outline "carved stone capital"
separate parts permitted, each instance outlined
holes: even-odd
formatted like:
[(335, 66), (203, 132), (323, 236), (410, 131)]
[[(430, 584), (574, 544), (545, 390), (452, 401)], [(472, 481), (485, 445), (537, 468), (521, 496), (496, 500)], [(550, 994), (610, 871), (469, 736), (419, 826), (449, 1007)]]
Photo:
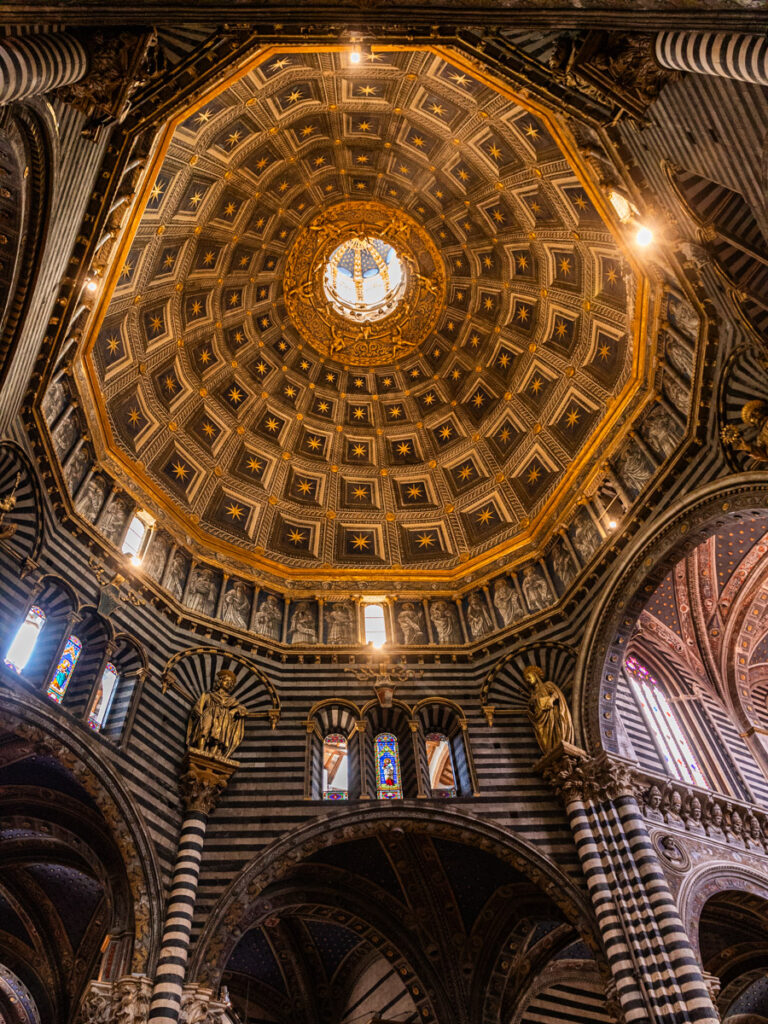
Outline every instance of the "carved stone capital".
[(212, 990), (196, 983), (185, 985), (182, 996), (179, 1020), (179, 1024), (220, 1024), (224, 1015), (228, 1008), (228, 1003), (212, 999)]
[(113, 982), (92, 981), (87, 990), (76, 1019), (76, 1024), (146, 1024), (147, 1020), (152, 989), (152, 981), (145, 975), (131, 974), (122, 977)]
[(213, 758), (196, 751), (189, 751), (185, 756), (179, 781), (179, 785), (186, 810), (195, 810), (207, 815), (213, 810), (220, 796), (237, 767), (237, 762)]
[(630, 766), (612, 759), (604, 752), (591, 759), (583, 749), (562, 742), (549, 754), (536, 763), (535, 768), (555, 790), (566, 806), (574, 800), (598, 803), (625, 795), (635, 795), (636, 783), (635, 772)]

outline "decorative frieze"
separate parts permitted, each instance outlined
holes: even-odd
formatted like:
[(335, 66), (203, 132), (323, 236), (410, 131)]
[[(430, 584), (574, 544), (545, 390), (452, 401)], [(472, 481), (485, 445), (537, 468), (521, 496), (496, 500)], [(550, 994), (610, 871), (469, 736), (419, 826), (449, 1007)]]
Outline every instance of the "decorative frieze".
[(762, 854), (768, 853), (768, 815), (749, 805), (707, 791), (670, 780), (657, 780), (645, 775), (637, 784), (637, 797), (645, 818), (649, 822), (710, 839)]

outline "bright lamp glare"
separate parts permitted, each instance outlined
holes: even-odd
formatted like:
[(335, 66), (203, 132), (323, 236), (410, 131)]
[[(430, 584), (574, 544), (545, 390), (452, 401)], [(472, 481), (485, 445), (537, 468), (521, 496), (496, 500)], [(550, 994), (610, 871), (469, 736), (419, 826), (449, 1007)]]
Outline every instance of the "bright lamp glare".
[(87, 290), (92, 293), (96, 291), (98, 287), (98, 283), (93, 279), (89, 279), (86, 285)]
[(637, 245), (641, 247), (647, 247), (653, 242), (653, 232), (647, 227), (641, 226), (638, 227), (635, 239)]
[(359, 64), (361, 61), (361, 54), (359, 50), (354, 50), (350, 53), (349, 58), (351, 64)]
[(609, 521), (608, 526), (610, 530), (615, 530), (617, 526), (617, 522), (613, 519)]

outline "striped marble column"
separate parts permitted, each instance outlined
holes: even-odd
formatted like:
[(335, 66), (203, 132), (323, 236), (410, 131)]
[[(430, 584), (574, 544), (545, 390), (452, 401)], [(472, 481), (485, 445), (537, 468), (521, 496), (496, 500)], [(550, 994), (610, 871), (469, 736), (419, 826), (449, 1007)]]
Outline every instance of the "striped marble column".
[(667, 69), (730, 78), (745, 82), (768, 85), (768, 37), (754, 34), (721, 32), (666, 31), (658, 34), (655, 43), (655, 57), (659, 64)]
[(42, 93), (76, 82), (84, 76), (88, 69), (88, 58), (85, 48), (79, 40), (66, 32), (56, 33), (41, 33), (28, 36), (0, 40), (0, 106), (23, 98)]
[(537, 764), (539, 769), (563, 799), (592, 902), (615, 987), (616, 997), (626, 1024), (685, 1024), (720, 1020), (683, 926), (634, 795), (634, 781), (631, 769), (602, 755), (591, 759), (580, 749), (563, 744)]
[(192, 751), (187, 754), (180, 782), (185, 808), (166, 911), (162, 941), (148, 1018), (154, 1024), (177, 1024), (180, 1015), (192, 925), (208, 816), (237, 766), (231, 762), (223, 762)]

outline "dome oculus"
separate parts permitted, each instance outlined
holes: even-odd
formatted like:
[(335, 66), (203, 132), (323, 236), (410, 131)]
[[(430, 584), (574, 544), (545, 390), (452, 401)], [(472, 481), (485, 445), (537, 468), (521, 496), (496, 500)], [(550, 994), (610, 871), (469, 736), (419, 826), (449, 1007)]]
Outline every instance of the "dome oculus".
[(380, 238), (354, 236), (347, 239), (335, 248), (326, 264), (324, 278), (324, 289), (326, 297), (337, 313), (355, 322), (369, 322), (377, 320), (393, 312), (402, 299), (406, 284), (406, 271), (395, 248)]

